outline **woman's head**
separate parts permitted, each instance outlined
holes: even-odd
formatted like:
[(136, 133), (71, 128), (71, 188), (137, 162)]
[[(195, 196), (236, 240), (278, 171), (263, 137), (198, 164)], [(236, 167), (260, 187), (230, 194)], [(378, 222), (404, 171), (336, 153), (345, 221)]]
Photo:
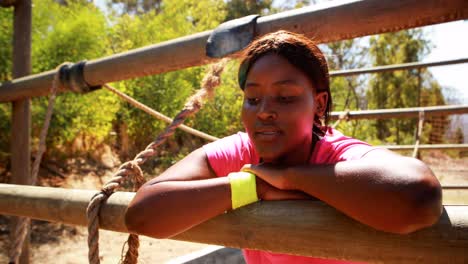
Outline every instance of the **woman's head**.
[(323, 55), (316, 45), (304, 36), (284, 31), (279, 31), (264, 36), (254, 41), (246, 48), (239, 71), (239, 84), (244, 92), (244, 103), (242, 111), (242, 119), (245, 127), (261, 156), (268, 159), (265, 155), (271, 155), (272, 159), (279, 158), (297, 148), (305, 145), (310, 146), (313, 125), (323, 118), (327, 121), (331, 105), (328, 70), (326, 61)]
[(247, 76), (251, 67), (258, 59), (267, 54), (275, 54), (284, 57), (291, 64), (303, 72), (312, 81), (316, 93), (325, 92), (329, 95), (324, 115), (319, 117), (324, 119), (325, 123), (328, 122), (332, 104), (328, 67), (326, 60), (322, 52), (313, 41), (302, 35), (287, 31), (281, 30), (276, 32), (268, 34), (252, 42), (243, 52), (241, 65), (238, 74), (238, 79), (241, 90), (244, 90)]

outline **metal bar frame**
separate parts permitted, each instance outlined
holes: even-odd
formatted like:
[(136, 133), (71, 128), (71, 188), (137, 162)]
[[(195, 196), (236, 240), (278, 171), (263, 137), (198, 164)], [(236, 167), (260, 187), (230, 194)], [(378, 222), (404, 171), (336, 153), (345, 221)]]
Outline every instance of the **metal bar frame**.
[(426, 68), (430, 67), (445, 66), (459, 64), (468, 63), (468, 58), (462, 58), (460, 59), (450, 60), (446, 60), (430, 62), (415, 62), (409, 63), (380, 66), (358, 69), (343, 70), (331, 71), (330, 73), (330, 77), (350, 76), (355, 75), (375, 73), (379, 73), (384, 72), (401, 70), (416, 69)]
[[(468, 144), (421, 144), (417, 147), (419, 151), (426, 150), (457, 150), (464, 151), (468, 150)], [(395, 151), (405, 151), (409, 150), (413, 151), (415, 147), (415, 145), (383, 145), (378, 147), (382, 147)]]
[(330, 120), (336, 120), (340, 118), (340, 116), (346, 116), (346, 120), (367, 119), (379, 119), (400, 118), (404, 117), (408, 118), (415, 117), (415, 118), (419, 116), (419, 112), (423, 111), (426, 117), (430, 116), (443, 115), (468, 114), (468, 105), (447, 105), (445, 106), (434, 106), (422, 107), (402, 108), (386, 109), (364, 110), (342, 111), (332, 112), (330, 116)]

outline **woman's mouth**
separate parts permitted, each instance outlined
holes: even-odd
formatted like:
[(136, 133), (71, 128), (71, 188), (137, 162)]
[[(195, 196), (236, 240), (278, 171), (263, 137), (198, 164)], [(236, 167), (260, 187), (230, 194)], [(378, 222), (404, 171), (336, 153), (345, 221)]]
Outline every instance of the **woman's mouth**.
[(258, 130), (260, 131), (256, 131), (255, 134), (256, 139), (264, 141), (271, 141), (276, 139), (282, 134), (281, 131), (277, 130)]

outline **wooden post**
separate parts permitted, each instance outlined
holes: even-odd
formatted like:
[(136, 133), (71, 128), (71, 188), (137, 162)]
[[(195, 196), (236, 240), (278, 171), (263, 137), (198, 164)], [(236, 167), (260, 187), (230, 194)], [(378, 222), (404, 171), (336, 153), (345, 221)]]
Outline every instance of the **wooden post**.
[[(26, 185), (31, 184), (30, 167), (30, 132), (31, 128), (30, 105), (30, 98), (14, 101), (12, 105), (11, 156), (12, 183)], [(15, 2), (14, 11), (13, 55), (13, 78), (18, 78), (29, 75), (31, 70), (31, 26), (32, 20), (31, 15), (32, 11), (31, 0), (19, 0)], [(19, 259), (20, 264), (29, 263), (29, 234), (28, 234), (23, 245), (22, 253)], [(14, 217), (9, 230), (15, 230), (16, 220)]]

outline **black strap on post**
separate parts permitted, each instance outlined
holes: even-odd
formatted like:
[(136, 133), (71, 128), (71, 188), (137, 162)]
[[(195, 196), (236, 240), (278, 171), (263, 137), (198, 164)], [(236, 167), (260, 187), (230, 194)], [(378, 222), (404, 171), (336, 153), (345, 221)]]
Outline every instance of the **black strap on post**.
[(206, 46), (206, 55), (213, 58), (219, 58), (238, 51), (241, 50), (249, 44), (256, 36), (256, 22), (259, 15), (250, 15), (245, 17), (228, 21), (220, 25), (213, 31), (208, 39)]
[(72, 63), (66, 64), (60, 67), (59, 71), (60, 81), (63, 86), (70, 90), (75, 92), (84, 93), (96, 90), (101, 88), (101, 86), (91, 86), (85, 81), (84, 76), (84, 68), (86, 64), (85, 60), (74, 64)]

